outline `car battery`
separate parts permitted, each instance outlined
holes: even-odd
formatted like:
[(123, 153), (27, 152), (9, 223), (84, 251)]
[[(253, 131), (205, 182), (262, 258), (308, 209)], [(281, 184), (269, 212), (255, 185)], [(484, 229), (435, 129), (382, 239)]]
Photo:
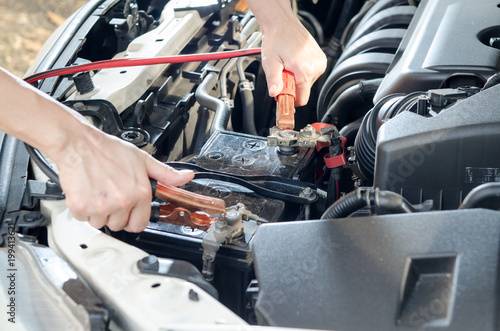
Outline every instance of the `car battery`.
[(279, 152), (278, 147), (274, 147), (268, 146), (266, 138), (245, 134), (226, 131), (218, 131), (212, 135), (203, 148), (195, 164), (208, 169), (236, 175), (269, 175), (300, 180), (304, 180), (311, 175), (309, 166), (316, 150), (301, 147), (297, 148), (296, 153), (287, 154)]
[[(204, 145), (199, 155), (196, 159), (196, 165), (205, 169), (224, 173), (229, 175), (244, 176), (273, 176), (307, 182), (315, 182), (315, 173), (316, 149), (312, 148), (298, 147), (292, 153), (282, 153), (278, 147), (268, 146), (267, 138), (229, 131), (216, 131)], [(301, 212), (302, 206), (292, 203), (286, 203), (282, 220), (295, 220)]]

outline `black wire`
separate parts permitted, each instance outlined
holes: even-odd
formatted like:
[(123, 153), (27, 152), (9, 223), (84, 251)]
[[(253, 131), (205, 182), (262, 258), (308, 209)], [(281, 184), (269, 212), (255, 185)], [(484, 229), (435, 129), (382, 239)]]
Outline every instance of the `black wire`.
[(61, 187), (60, 182), (58, 175), (55, 170), (51, 167), (41, 153), (37, 150), (31, 146), (25, 143), (26, 148), (31, 158), (35, 163), (47, 176), (50, 180), (60, 187)]
[(173, 161), (164, 163), (175, 169), (186, 169), (195, 171), (195, 179), (211, 179), (225, 181), (245, 187), (261, 195), (268, 197), (290, 202), (307, 205), (316, 201), (318, 197), (317, 194), (308, 198), (299, 195), (306, 188), (311, 188), (313, 191), (317, 188), (312, 184), (283, 177), (279, 177), (271, 175), (243, 175), (229, 174), (218, 171), (205, 168), (195, 164)]

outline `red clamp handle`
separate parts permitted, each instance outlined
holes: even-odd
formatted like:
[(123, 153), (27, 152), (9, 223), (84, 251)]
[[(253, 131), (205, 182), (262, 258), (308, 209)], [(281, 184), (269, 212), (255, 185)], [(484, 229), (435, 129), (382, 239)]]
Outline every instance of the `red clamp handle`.
[(296, 94), (296, 90), (294, 74), (293, 73), (286, 70), (283, 70), (282, 75), (283, 84), (283, 88), (279, 95), (281, 95), (285, 94), (293, 96), (295, 98)]
[(279, 95), (275, 99), (277, 102), (276, 122), (276, 126), (280, 129), (285, 130), (293, 130), (295, 123), (294, 117), (295, 111), (294, 105), (295, 97), (295, 81), (293, 73), (283, 70), (282, 74), (283, 84), (283, 88)]
[(291, 71), (283, 70), (282, 74), (283, 88), (282, 90), (275, 99), (275, 101), (278, 101), (278, 97), (282, 95), (287, 95), (292, 96), (294, 100), (296, 96), (296, 88), (294, 75)]

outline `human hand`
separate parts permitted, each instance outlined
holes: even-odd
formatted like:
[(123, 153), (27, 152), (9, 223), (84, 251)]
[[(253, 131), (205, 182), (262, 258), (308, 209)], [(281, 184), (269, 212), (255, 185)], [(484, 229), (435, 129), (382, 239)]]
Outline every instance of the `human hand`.
[(303, 26), (297, 18), (293, 17), (288, 19), (280, 24), (269, 24), (263, 28), (262, 57), (263, 61), (262, 65), (266, 75), (269, 93), (272, 98), (276, 96), (283, 90), (282, 71), (285, 69), (295, 74), (296, 90), (295, 107), (307, 104), (310, 94), (310, 90), (312, 85), (325, 70), (327, 63), (326, 56), (314, 39)]
[(143, 151), (130, 144), (112, 136), (107, 135), (90, 126), (83, 124), (84, 128), (82, 133), (71, 135), (68, 141), (60, 151), (50, 156), (58, 166), (60, 180), (62, 188), (66, 196), (66, 203), (75, 218), (82, 221), (88, 221), (94, 228), (100, 228), (106, 225), (113, 231), (124, 230), (131, 232), (141, 232), (147, 225), (150, 217), (152, 194), (149, 178), (154, 179), (161, 183), (177, 186), (183, 185), (192, 179), (195, 174), (191, 171), (178, 171), (159, 162)]
[(140, 232), (147, 226), (150, 216), (152, 195), (149, 177), (163, 184), (181, 185), (192, 179), (194, 175), (192, 171), (177, 171), (164, 165), (134, 146), (115, 137), (105, 134), (89, 124), (84, 117), (10, 74), (0, 68), (0, 98), (3, 103), (0, 109), (0, 130), (5, 132), (22, 140), (46, 154), (55, 162), (58, 168), (61, 185), (66, 195), (66, 203), (75, 218), (88, 222), (97, 229), (107, 224), (114, 231), (124, 229), (131, 232)]

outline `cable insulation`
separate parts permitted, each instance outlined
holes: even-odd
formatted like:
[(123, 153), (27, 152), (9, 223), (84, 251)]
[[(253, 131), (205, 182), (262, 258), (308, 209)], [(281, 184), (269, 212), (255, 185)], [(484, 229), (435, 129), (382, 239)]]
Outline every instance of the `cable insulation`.
[(53, 69), (34, 74), (24, 78), (25, 81), (31, 84), (43, 79), (59, 76), (69, 75), (86, 71), (106, 69), (124, 67), (141, 66), (161, 64), (168, 64), (194, 62), (201, 62), (227, 59), (245, 56), (261, 55), (261, 48), (254, 48), (252, 49), (246, 49), (213, 53), (189, 54), (172, 56), (148, 58), (113, 59), (93, 62), (91, 63), (68, 67)]

